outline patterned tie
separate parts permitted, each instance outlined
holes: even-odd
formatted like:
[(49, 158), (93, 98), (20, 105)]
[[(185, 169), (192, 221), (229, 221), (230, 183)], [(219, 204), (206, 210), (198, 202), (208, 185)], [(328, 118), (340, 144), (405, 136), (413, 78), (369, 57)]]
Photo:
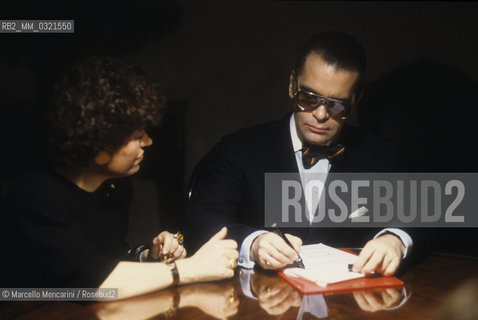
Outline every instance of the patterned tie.
[(335, 158), (344, 152), (345, 149), (343, 145), (338, 144), (331, 147), (325, 146), (306, 146), (302, 148), (302, 157), (303, 165), (305, 169), (309, 169), (317, 163), (320, 159), (324, 159), (326, 158), (330, 160)]

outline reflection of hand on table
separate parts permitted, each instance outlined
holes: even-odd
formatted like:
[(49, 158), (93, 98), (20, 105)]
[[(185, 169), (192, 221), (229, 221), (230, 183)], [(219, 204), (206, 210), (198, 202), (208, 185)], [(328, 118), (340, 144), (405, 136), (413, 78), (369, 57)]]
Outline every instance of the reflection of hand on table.
[[(143, 296), (118, 301), (99, 303), (94, 306), (96, 314), (99, 319), (106, 319), (110, 320), (121, 319), (147, 319), (164, 313), (171, 312), (175, 313), (176, 309), (180, 309), (186, 307), (195, 307), (200, 309), (205, 313), (220, 319), (225, 319), (237, 313), (239, 301), (231, 282), (218, 284), (201, 284), (179, 287), (177, 289), (167, 290)], [(175, 295), (179, 295), (178, 305), (175, 305)]]
[(292, 286), (275, 275), (269, 275), (259, 272), (255, 272), (251, 278), (251, 288), (254, 294), (259, 299), (259, 304), (268, 314), (275, 315), (283, 314), (292, 307), (298, 307), (301, 303), (301, 296)]
[(169, 290), (167, 291), (162, 291), (141, 296), (117, 301), (96, 303), (93, 307), (96, 313), (97, 319), (106, 319), (110, 320), (123, 319), (147, 319), (168, 311), (173, 306), (174, 296), (174, 291)]
[(364, 311), (373, 312), (381, 310), (388, 308), (394, 307), (400, 304), (405, 297), (403, 288), (389, 288), (385, 289), (375, 290), (361, 291), (357, 291), (353, 292), (354, 299), (355, 299), (359, 307)]
[(220, 284), (201, 284), (189, 286), (181, 288), (181, 300), (180, 307), (197, 307), (207, 314), (220, 319), (225, 319), (236, 314), (238, 312), (239, 300), (232, 284), (230, 283), (222, 283)]

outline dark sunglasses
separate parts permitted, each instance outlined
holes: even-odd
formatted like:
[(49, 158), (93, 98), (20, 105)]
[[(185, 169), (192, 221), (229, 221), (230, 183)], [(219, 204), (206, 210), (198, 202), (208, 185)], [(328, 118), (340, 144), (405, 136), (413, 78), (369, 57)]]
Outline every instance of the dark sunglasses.
[(338, 119), (345, 120), (347, 116), (351, 110), (351, 104), (347, 102), (339, 100), (327, 98), (310, 92), (300, 90), (295, 93), (294, 98), (295, 103), (298, 108), (302, 111), (312, 111), (319, 107), (319, 106), (323, 105), (327, 108), (327, 112), (334, 118)]

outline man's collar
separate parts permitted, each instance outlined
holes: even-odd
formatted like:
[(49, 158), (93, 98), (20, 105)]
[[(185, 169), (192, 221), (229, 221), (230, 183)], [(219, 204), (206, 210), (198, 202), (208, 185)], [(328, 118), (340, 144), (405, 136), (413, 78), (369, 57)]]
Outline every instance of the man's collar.
[(293, 148), (294, 152), (300, 151), (302, 148), (302, 142), (299, 137), (297, 133), (297, 131), (294, 114), (293, 112), (290, 118), (290, 132)]
[[(294, 112), (290, 117), (289, 125), (290, 129), (290, 134), (292, 142), (294, 152), (301, 151), (303, 147), (303, 144), (297, 133), (297, 129), (294, 115), (296, 114)], [(343, 131), (349, 131), (352, 129), (348, 127), (350, 126), (344, 125), (341, 131), (340, 130), (340, 135), (336, 142), (339, 143), (343, 145), (348, 145), (349, 139), (347, 136), (351, 135)]]

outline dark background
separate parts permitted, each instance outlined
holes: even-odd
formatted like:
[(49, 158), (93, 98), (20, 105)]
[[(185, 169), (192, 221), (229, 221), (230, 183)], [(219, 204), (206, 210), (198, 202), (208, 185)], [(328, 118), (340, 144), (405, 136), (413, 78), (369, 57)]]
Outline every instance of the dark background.
[[(0, 167), (2, 195), (7, 189), (11, 179), (28, 169), (38, 166), (44, 150), (42, 119), (52, 84), (58, 72), (75, 61), (90, 55), (115, 55), (137, 63), (161, 83), (170, 105), (164, 126), (152, 133), (155, 143), (148, 151), (141, 172), (132, 178), (135, 191), (131, 222), (130, 243), (147, 242), (159, 228), (174, 231), (181, 226), (184, 186), (195, 165), (222, 136), (238, 129), (280, 118), (292, 109), (287, 94), (288, 78), (300, 44), (313, 33), (324, 30), (343, 31), (356, 37), (366, 48), (369, 66), (366, 92), (359, 110), (351, 122), (381, 133), (399, 142), (407, 153), (415, 171), (476, 172), (478, 160), (477, 126), (478, 60), (478, 2), (352, 2), (298, 1), (142, 1), (128, 3), (101, 1), (1, 2), (0, 19), (75, 19), (75, 34), (0, 34), (0, 144), (2, 148)], [(437, 250), (460, 253), (477, 254), (472, 235), (475, 229), (438, 231)]]

